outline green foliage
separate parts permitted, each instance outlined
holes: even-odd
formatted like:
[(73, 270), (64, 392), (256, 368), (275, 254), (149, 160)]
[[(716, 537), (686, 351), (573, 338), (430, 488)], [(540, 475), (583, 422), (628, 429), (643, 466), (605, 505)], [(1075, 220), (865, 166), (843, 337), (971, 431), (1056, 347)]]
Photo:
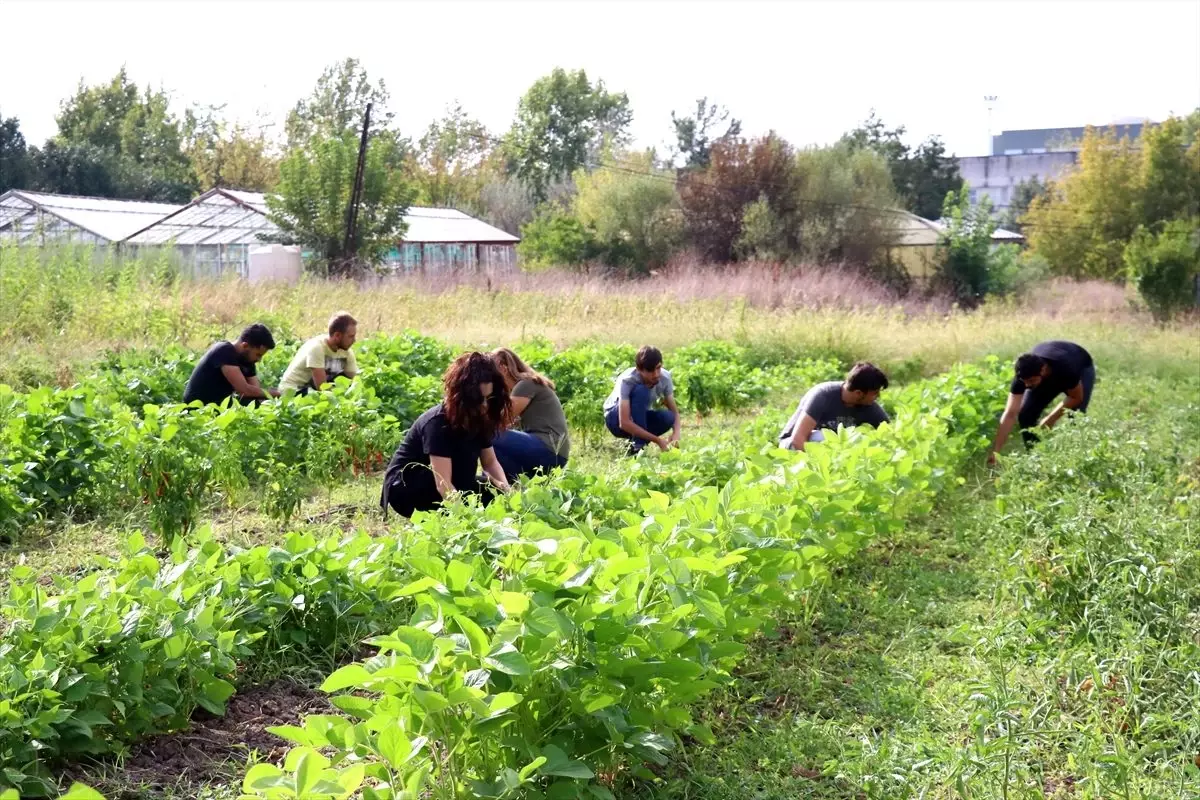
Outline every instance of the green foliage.
[(575, 173), (574, 181), (577, 191), (572, 203), (574, 215), (595, 240), (599, 261), (632, 274), (644, 274), (665, 264), (682, 237), (682, 223), (675, 187), (668, 173), (656, 170), (653, 150), (642, 153), (626, 153), (604, 156), (603, 168), (592, 171), (581, 170)]
[(323, 71), (310, 95), (299, 101), (289, 113), (285, 125), (285, 130), (288, 150), (308, 148), (312, 143), (333, 139), (340, 139), (349, 134), (360, 135), (367, 104), (372, 104), (371, 131), (372, 138), (389, 134), (394, 114), (389, 110), (390, 94), (384, 81), (372, 82), (365, 69), (357, 59), (347, 58), (329, 66)]
[(34, 165), (23, 135), (20, 130), (18, 119), (14, 117), (6, 118), (0, 115), (0, 193), (13, 189), (26, 189), (34, 176)]
[(1156, 318), (1166, 321), (1179, 312), (1196, 304), (1197, 278), (1200, 273), (1200, 218), (1177, 220), (1167, 224), (1157, 236), (1141, 227), (1124, 250), (1124, 259), (1129, 277)]
[(554, 205), (543, 206), (536, 217), (521, 228), (521, 241), (517, 246), (522, 265), (525, 269), (535, 269), (566, 266), (575, 267), (585, 265), (599, 255), (599, 246), (592, 232), (575, 216), (566, 210)]
[[(108, 83), (88, 87), (81, 82), (75, 95), (64, 102), (57, 118), (59, 131), (55, 141), (62, 148), (85, 147), (104, 154), (117, 197), (186, 203), (197, 188), (188, 160), (183, 151), (183, 135), (179, 121), (169, 110), (169, 95), (163, 90), (153, 91), (148, 87), (142, 93), (123, 68)], [(43, 190), (65, 192), (69, 190), (50, 182), (61, 170), (41, 174), (39, 185)]]
[(1083, 140), (1077, 168), (1052, 183), (1048, 194), (1033, 201), (1027, 214), (1020, 220), (1030, 228), (1028, 239), (1032, 249), (1046, 259), (1055, 275), (1119, 280), (1126, 275), (1125, 250), (1141, 227), (1157, 234), (1170, 221), (1194, 219), (1200, 216), (1200, 144), (1188, 141), (1187, 125), (1180, 118), (1171, 118), (1160, 124), (1145, 129), (1139, 147), (1118, 138), (1114, 128), (1104, 132), (1088, 128)]
[(786, 223), (775, 213), (764, 194), (756, 201), (746, 206), (742, 214), (741, 230), (734, 245), (734, 255), (743, 260), (753, 260), (773, 262), (786, 261), (788, 254), (788, 235)]
[(491, 138), (486, 127), (480, 122), (469, 117), (459, 103), (447, 108), (444, 117), (431, 123), (419, 141), (416, 151), (417, 168), (414, 175), (417, 186), (419, 203), (427, 206), (477, 210), (482, 210), (482, 190), (486, 182), (495, 178), (500, 171), (490, 157), (491, 151)]
[[(713, 143), (708, 169), (686, 171), (679, 180), (679, 195), (689, 241), (705, 257), (715, 263), (731, 262), (741, 232), (743, 215), (747, 207), (763, 198), (776, 217), (787, 220), (793, 217), (798, 206), (796, 168), (792, 147), (774, 134), (751, 141), (734, 138)], [(796, 245), (795, 232), (789, 231), (784, 243), (790, 252)]]
[(275, 194), (266, 197), (270, 218), (282, 231), (281, 237), (314, 251), (318, 263), (334, 275), (347, 275), (378, 263), (405, 233), (404, 216), (415, 193), (394, 165), (398, 158), (395, 142), (387, 137), (370, 139), (364, 166), (362, 199), (354, 241), (348, 251), (344, 249), (347, 210), (353, 189), (358, 157), (359, 139), (350, 132), (338, 138), (310, 140), (306, 148), (292, 150), (280, 164), (280, 181)]
[(183, 128), (186, 153), (199, 186), (205, 189), (219, 187), (265, 192), (273, 190), (279, 178), (279, 158), (272, 143), (265, 135), (261, 126), (256, 133), (247, 125), (231, 123), (218, 116), (220, 108), (189, 109), (185, 112)]
[(972, 206), (965, 186), (957, 195), (947, 195), (941, 216), (946, 229), (939, 240), (938, 281), (961, 302), (968, 305), (977, 305), (992, 288), (991, 258), (992, 238), (996, 225), (992, 218), (990, 201), (986, 198), (978, 206)]
[(964, 186), (955, 159), (946, 155), (944, 146), (939, 137), (931, 136), (915, 148), (911, 148), (902, 141), (906, 129), (902, 126), (887, 131), (883, 121), (872, 112), (870, 117), (858, 128), (843, 137), (842, 142), (854, 149), (866, 149), (874, 151), (886, 159), (891, 171), (894, 186), (906, 209), (924, 218), (933, 219), (940, 213), (947, 194), (958, 191)]
[[(705, 169), (709, 164), (713, 142), (732, 140), (741, 134), (741, 121), (735, 118), (731, 119), (729, 110), (713, 104), (708, 104), (708, 97), (697, 99), (695, 109), (691, 116), (681, 117), (672, 112), (671, 119), (676, 138), (676, 157), (683, 159), (682, 169)], [(722, 126), (726, 127), (723, 133), (715, 133)]]
[(567, 177), (588, 163), (589, 157), (596, 153), (606, 138), (614, 145), (623, 144), (632, 116), (625, 93), (611, 93), (606, 90), (603, 81), (591, 82), (583, 70), (567, 71), (556, 67), (550, 74), (538, 79), (520, 100), (515, 119), (504, 145), (510, 172), (520, 178), (538, 201), (546, 200), (550, 185), (556, 179)]
[(999, 217), (999, 227), (1011, 231), (1021, 233), (1024, 229), (1021, 220), (1028, 211), (1034, 201), (1047, 196), (1050, 191), (1050, 185), (1035, 176), (1029, 179), (1020, 181), (1013, 189), (1011, 200)]
[(846, 262), (862, 266), (874, 266), (882, 248), (894, 240), (893, 215), (880, 213), (878, 209), (890, 209), (898, 205), (889, 165), (883, 157), (871, 149), (856, 149), (841, 143), (831, 147), (805, 149), (797, 153), (797, 178), (801, 203), (798, 216), (793, 224), (800, 229), (797, 257), (807, 262), (824, 263)]

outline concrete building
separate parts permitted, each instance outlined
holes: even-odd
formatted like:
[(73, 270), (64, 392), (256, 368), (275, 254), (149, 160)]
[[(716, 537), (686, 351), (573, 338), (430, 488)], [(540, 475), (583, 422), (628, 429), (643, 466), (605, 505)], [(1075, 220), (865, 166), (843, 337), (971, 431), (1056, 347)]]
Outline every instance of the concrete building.
[[(1001, 210), (1010, 205), (1017, 185), (1035, 178), (1044, 182), (1057, 178), (1077, 164), (1079, 145), (1086, 131), (1085, 127), (1038, 129), (1004, 131), (992, 138), (992, 155), (958, 158), (959, 171), (968, 187), (971, 203), (977, 203), (985, 197), (990, 198), (994, 208)], [(1118, 137), (1136, 141), (1143, 131), (1145, 123), (1112, 125)]]

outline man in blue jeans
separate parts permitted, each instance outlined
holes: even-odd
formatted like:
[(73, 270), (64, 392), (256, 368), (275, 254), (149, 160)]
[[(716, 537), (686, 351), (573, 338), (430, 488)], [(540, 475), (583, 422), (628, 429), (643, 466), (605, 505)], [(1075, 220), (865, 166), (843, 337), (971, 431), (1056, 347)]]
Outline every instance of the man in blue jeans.
[[(669, 372), (662, 368), (662, 352), (655, 347), (645, 346), (637, 354), (634, 367), (625, 371), (617, 378), (613, 390), (604, 405), (606, 426), (615, 437), (629, 440), (629, 453), (636, 456), (648, 443), (654, 443), (664, 452), (680, 440), (680, 419), (674, 397), (673, 381)], [(659, 400), (665, 409), (653, 408)]]

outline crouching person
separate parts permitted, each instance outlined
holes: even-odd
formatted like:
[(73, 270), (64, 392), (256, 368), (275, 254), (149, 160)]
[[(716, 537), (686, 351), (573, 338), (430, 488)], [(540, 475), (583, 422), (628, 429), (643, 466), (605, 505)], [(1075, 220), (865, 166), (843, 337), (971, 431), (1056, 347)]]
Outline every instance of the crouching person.
[[(444, 400), (425, 412), (414, 422), (390, 462), (385, 473), (381, 502), (385, 510), (389, 506), (402, 516), (409, 517), (417, 511), (435, 510), (454, 493), (477, 494), (485, 506), (492, 497), (488, 484), (498, 490), (508, 492), (509, 484), (492, 448), (493, 437), (504, 427), (508, 416), (509, 394), (502, 376), (491, 359), (482, 353), (472, 352), (460, 356), (444, 374)], [(487, 477), (486, 482), (477, 478), (477, 469), (481, 466)]]
[(519, 477), (532, 475), (566, 465), (569, 457), (570, 443), (565, 414), (553, 381), (529, 367), (515, 352), (507, 348), (498, 348), (490, 354), (502, 376), (510, 397), (510, 405), (513, 427), (498, 434), (491, 444), (510, 484)]
[[(645, 345), (637, 354), (634, 367), (623, 372), (616, 380), (613, 391), (607, 399), (604, 408), (606, 426), (615, 437), (629, 440), (629, 453), (635, 455), (651, 442), (665, 451), (680, 440), (680, 418), (674, 396), (673, 380), (669, 372), (663, 368), (661, 350)], [(665, 408), (653, 408), (659, 400)]]
[(861, 362), (854, 365), (843, 381), (830, 381), (813, 386), (802, 398), (796, 410), (780, 434), (779, 444), (782, 448), (803, 451), (807, 442), (824, 440), (823, 430), (836, 431), (839, 426), (851, 427), (863, 424), (877, 426), (890, 418), (877, 402), (881, 391), (888, 387), (888, 379), (881, 369), (868, 362)]

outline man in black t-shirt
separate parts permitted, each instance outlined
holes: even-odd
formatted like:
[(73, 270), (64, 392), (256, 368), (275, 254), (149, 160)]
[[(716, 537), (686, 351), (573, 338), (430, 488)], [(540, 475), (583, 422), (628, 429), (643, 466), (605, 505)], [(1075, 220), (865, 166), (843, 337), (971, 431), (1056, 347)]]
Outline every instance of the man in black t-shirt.
[(213, 344), (196, 365), (187, 383), (183, 398), (185, 404), (196, 400), (206, 404), (220, 404), (227, 398), (236, 394), (242, 402), (260, 401), (269, 397), (279, 397), (279, 391), (264, 389), (257, 380), (255, 364), (276, 344), (267, 326), (256, 323), (244, 329), (236, 342), (221, 341)]
[(1040, 422), (1040, 426), (1049, 429), (1058, 421), (1066, 410), (1086, 412), (1090, 401), (1096, 377), (1093, 359), (1083, 347), (1067, 341), (1048, 341), (1037, 345), (1033, 350), (1018, 357), (1007, 403), (999, 425), (995, 441), (988, 457), (988, 464), (995, 464), (995, 454), (1002, 449), (1014, 425), (1018, 423), (1027, 445), (1038, 438), (1031, 429), (1038, 424), (1038, 418), (1058, 395), (1065, 394), (1064, 400)]

